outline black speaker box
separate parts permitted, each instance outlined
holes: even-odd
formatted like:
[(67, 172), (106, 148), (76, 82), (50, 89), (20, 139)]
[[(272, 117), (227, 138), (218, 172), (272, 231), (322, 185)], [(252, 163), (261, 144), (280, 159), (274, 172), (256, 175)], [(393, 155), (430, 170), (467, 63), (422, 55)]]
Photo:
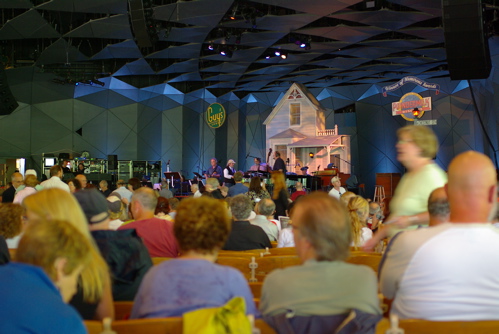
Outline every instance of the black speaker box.
[(447, 55), (448, 69), (452, 80), (458, 80), (481, 79), (488, 78), (491, 70), (491, 60), (487, 36), (483, 17), (484, 12), (484, 8), (480, 0), (443, 0), (442, 5), (445, 42), (445, 46)]
[(0, 115), (8, 115), (12, 113), (18, 106), (18, 104), (16, 100), (12, 94), (8, 85), (7, 78), (4, 71), (4, 65), (0, 62)]
[(108, 169), (110, 170), (114, 170), (118, 168), (118, 160), (117, 155), (108, 155)]

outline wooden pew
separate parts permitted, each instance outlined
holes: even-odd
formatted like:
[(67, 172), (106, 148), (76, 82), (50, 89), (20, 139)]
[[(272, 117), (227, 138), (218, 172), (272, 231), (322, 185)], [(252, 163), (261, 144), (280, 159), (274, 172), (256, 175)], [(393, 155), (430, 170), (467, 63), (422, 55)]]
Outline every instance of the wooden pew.
[[(183, 334), (183, 320), (179, 316), (174, 318), (139, 319), (129, 320), (120, 320), (112, 322), (112, 330), (119, 334)], [(86, 321), (84, 322), (89, 334), (100, 334), (103, 329), (102, 323), (98, 321)], [(267, 324), (261, 319), (257, 319), (254, 326), (261, 330), (261, 334), (276, 334), (276, 332)]]
[(373, 253), (355, 252), (351, 252), (351, 253), (350, 257), (345, 261), (352, 264), (359, 264), (366, 265), (372, 268), (376, 273), (378, 272), (378, 268), (382, 258), (382, 255), (378, 253)]
[[(485, 321), (432, 321), (416, 319), (407, 319), (405, 320), (399, 320), (399, 328), (403, 329), (405, 334), (418, 334), (422, 333), (427, 334), (448, 334), (491, 333), (499, 333), (499, 321), (495, 320)], [(390, 329), (390, 322), (387, 318), (383, 318), (377, 325), (376, 334), (385, 334), (388, 329)]]
[(124, 320), (128, 319), (128, 318), (131, 313), (133, 305), (133, 301), (115, 301), (114, 303), (115, 319), (118, 320)]

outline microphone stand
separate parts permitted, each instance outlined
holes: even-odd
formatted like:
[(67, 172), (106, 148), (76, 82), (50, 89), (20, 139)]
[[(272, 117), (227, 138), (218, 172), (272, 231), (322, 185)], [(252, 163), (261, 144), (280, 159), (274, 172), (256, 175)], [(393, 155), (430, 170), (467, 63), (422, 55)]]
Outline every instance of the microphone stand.
[(338, 159), (347, 163), (351, 166), (352, 172), (351, 170), (351, 175), (352, 175), (356, 174), (354, 172), (354, 165), (350, 162), (339, 157), (337, 157)]

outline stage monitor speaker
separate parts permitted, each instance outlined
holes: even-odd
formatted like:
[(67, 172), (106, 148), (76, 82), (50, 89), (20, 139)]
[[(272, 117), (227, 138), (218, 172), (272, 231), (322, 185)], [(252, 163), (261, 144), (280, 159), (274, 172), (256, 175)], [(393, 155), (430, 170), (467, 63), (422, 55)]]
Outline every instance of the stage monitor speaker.
[(443, 0), (443, 17), (445, 45), (447, 55), (448, 69), (452, 80), (459, 80), (482, 79), (488, 78), (491, 70), (491, 61), (488, 41), (483, 16), (484, 8), (481, 0)]
[(0, 115), (8, 115), (12, 113), (18, 106), (18, 104), (16, 100), (12, 94), (8, 84), (7, 78), (4, 69), (4, 65), (0, 62)]
[(146, 24), (145, 14), (142, 0), (129, 0), (129, 12), (131, 20), (132, 25), (132, 29), (138, 46), (141, 48), (153, 47), (151, 42)]
[(118, 160), (117, 155), (108, 155), (108, 170), (114, 170), (118, 168)]

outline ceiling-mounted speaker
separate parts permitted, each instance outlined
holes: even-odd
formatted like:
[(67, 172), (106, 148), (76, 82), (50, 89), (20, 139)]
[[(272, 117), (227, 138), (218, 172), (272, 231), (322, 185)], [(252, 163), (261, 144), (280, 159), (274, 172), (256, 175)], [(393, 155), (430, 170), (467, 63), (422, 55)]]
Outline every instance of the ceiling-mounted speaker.
[(136, 40), (138, 47), (143, 48), (152, 47), (152, 43), (149, 34), (145, 16), (144, 8), (142, 0), (129, 0), (129, 12), (132, 25), (132, 30)]
[(7, 78), (4, 69), (4, 65), (0, 62), (0, 115), (9, 115), (18, 107), (18, 103), (12, 94), (8, 84)]
[(445, 43), (445, 47), (447, 55), (448, 69), (452, 80), (487, 79), (491, 70), (491, 61), (489, 48), (483, 16), (485, 8), (482, 4), (482, 0), (443, 0), (442, 5)]

